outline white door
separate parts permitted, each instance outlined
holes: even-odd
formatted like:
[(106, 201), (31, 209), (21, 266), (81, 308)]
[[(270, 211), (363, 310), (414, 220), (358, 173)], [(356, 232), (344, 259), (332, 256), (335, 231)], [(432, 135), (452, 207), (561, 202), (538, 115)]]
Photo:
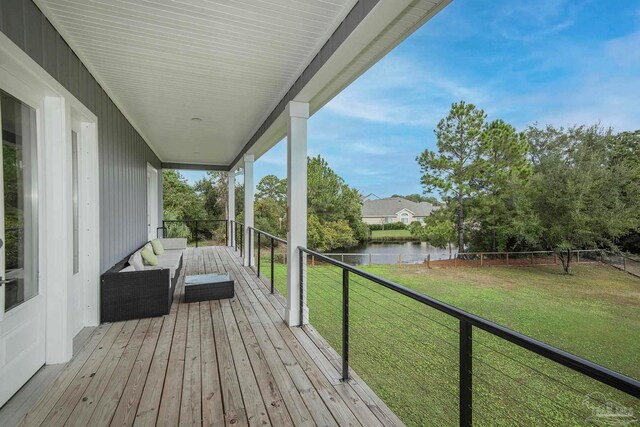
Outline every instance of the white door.
[(158, 221), (159, 223), (158, 214), (158, 171), (148, 163), (147, 168), (147, 194), (148, 204), (147, 208), (148, 224), (148, 239), (151, 240), (156, 238), (158, 234)]
[(2, 146), (0, 156), (0, 227), (0, 405), (5, 403), (45, 362), (45, 304), (39, 288), (38, 277), (37, 175), (38, 167), (37, 156), (38, 122), (36, 109), (0, 89), (0, 119), (2, 126)]

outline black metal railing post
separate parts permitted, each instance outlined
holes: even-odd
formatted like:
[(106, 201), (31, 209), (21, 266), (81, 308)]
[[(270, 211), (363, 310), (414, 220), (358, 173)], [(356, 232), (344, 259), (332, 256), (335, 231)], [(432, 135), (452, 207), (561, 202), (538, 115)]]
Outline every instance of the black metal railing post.
[(256, 259), (257, 269), (257, 274), (258, 278), (260, 278), (261, 266), (260, 268), (261, 260), (261, 250), (260, 246), (261, 240), (261, 234), (262, 233), (258, 232), (256, 241), (257, 245), (257, 255)]
[(195, 247), (198, 248), (198, 220), (195, 220)]
[(225, 221), (225, 245), (228, 246), (229, 246), (230, 237), (229, 234), (229, 220)]
[[(303, 251), (299, 250), (299, 307), (299, 326), (303, 326), (304, 322), (304, 305), (303, 307), (304, 297), (303, 293), (304, 291), (304, 281), (303, 262), (303, 258), (305, 255)], [(288, 260), (286, 261), (290, 262), (293, 260)]]
[(462, 427), (471, 427), (473, 423), (472, 420), (472, 333), (472, 324), (464, 320), (460, 320), (459, 343), (459, 351), (460, 355), (459, 366), (460, 371), (459, 374), (459, 425)]
[(249, 227), (246, 228), (247, 232), (247, 243), (246, 250), (247, 248), (248, 266), (251, 267), (252, 265), (253, 246), (252, 248), (253, 241), (252, 237), (253, 233), (253, 230)]
[(271, 238), (270, 259), (271, 288), (270, 292), (274, 294), (274, 265), (275, 261), (274, 254), (274, 240), (275, 239)]
[(342, 289), (342, 381), (349, 381), (349, 271), (343, 268)]

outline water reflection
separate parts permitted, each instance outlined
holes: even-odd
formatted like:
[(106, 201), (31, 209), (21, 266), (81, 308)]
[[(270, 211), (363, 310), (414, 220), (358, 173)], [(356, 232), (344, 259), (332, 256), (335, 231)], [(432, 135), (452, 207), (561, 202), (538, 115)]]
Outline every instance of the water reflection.
[(429, 255), (432, 260), (443, 260), (453, 258), (457, 252), (457, 248), (453, 244), (450, 251), (448, 247), (446, 249), (434, 247), (425, 242), (389, 242), (387, 243), (368, 243), (352, 248), (332, 251), (328, 254), (333, 258), (346, 263), (354, 265), (364, 265), (395, 264), (402, 263), (411, 264), (424, 263)]

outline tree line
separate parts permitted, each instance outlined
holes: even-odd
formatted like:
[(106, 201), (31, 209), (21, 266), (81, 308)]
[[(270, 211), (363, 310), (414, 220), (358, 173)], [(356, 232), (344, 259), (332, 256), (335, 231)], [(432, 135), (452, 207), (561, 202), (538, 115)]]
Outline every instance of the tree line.
[[(327, 251), (332, 249), (353, 246), (368, 237), (369, 232), (368, 228), (361, 219), (361, 208), (362, 202), (360, 193), (349, 185), (331, 169), (325, 159), (318, 156), (308, 158), (308, 212), (308, 246), (316, 250)], [(185, 220), (202, 218), (217, 219), (226, 219), (227, 205), (228, 178), (226, 173), (208, 172), (206, 176), (192, 185), (177, 170), (163, 170), (164, 219), (168, 220)], [(274, 175), (267, 175), (257, 183), (254, 205), (255, 228), (286, 239), (287, 215), (287, 181)], [(195, 236), (194, 223), (183, 222), (167, 225), (167, 235), (184, 237)], [(243, 222), (244, 198), (244, 186), (236, 184), (236, 220)], [(205, 238), (216, 238), (216, 227), (199, 224), (199, 233)]]
[(545, 250), (557, 252), (566, 273), (571, 271), (572, 250), (598, 247), (616, 250), (621, 246), (637, 240), (640, 232), (640, 131), (615, 133), (613, 129), (598, 125), (563, 127), (533, 125), (521, 132), (502, 120), (487, 121), (486, 113), (472, 104), (462, 101), (453, 104), (448, 115), (439, 121), (436, 130), (437, 150), (426, 150), (416, 159), (421, 169), (421, 183), (426, 193), (438, 192), (444, 205), (422, 224), (415, 223), (410, 227), (413, 235), (442, 248), (454, 240), (460, 251), (502, 251)]

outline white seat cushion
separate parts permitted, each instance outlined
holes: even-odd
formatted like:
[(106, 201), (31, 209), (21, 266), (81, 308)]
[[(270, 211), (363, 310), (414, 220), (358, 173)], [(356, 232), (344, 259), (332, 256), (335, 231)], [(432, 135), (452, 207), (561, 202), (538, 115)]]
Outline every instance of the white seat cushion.
[(133, 267), (135, 271), (141, 271), (145, 269), (145, 265), (144, 265), (140, 251), (136, 251), (129, 259), (129, 265)]
[(182, 251), (174, 250), (167, 250), (163, 254), (158, 256), (158, 267), (169, 268), (170, 272), (171, 278), (174, 278), (175, 272), (179, 266), (181, 257), (182, 255)]
[(180, 260), (182, 256), (182, 251), (180, 250), (165, 250), (164, 254), (158, 255), (159, 264), (160, 262), (167, 263), (174, 263), (176, 267), (179, 265)]

